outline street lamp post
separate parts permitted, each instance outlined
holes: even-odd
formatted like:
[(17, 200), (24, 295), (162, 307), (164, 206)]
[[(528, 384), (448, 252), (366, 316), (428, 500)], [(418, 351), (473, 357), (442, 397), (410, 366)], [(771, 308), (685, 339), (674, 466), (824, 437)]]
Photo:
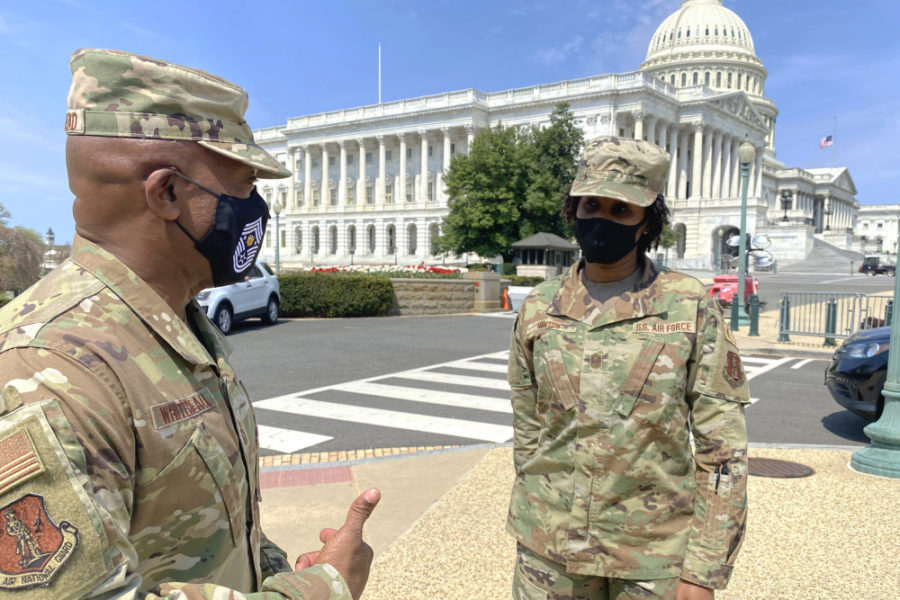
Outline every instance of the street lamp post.
[(787, 211), (791, 209), (792, 199), (792, 192), (789, 190), (784, 190), (781, 197), (782, 205), (783, 210), (785, 211), (783, 216), (782, 221), (787, 222), (788, 220)]
[(736, 332), (741, 324), (749, 324), (749, 319), (745, 311), (744, 302), (746, 267), (746, 229), (747, 197), (750, 165), (755, 156), (755, 148), (746, 138), (738, 148), (738, 154), (740, 165), (742, 184), (739, 253), (738, 276), (738, 292), (737, 299), (732, 301), (738, 303), (738, 310), (732, 312), (731, 329)]
[[(863, 431), (871, 440), (869, 445), (854, 452), (851, 458), (851, 467), (858, 471), (869, 474), (900, 479), (900, 351), (895, 350), (900, 347), (900, 302), (900, 278), (895, 278), (894, 298), (889, 347), (896, 349), (888, 355), (887, 377), (882, 392), (884, 403), (882, 414), (877, 421), (866, 426)], [(900, 256), (895, 263), (900, 267)]]
[(276, 200), (272, 207), (272, 209), (275, 215), (275, 268), (276, 274), (280, 274), (280, 237), (281, 239), (279, 224), (279, 217), (282, 210), (282, 206), (279, 200)]

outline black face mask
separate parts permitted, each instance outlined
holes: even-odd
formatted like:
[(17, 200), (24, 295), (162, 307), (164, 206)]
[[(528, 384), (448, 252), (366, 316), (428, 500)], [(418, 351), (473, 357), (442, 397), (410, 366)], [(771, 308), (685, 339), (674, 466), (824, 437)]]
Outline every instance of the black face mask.
[(213, 227), (198, 241), (176, 220), (176, 224), (194, 243), (195, 247), (209, 262), (213, 278), (213, 283), (216, 287), (236, 283), (243, 280), (255, 263), (261, 245), (269, 215), (268, 207), (255, 188), (246, 199), (217, 193), (173, 170), (176, 174), (218, 198)]
[(599, 217), (586, 219), (576, 218), (576, 238), (588, 263), (613, 264), (622, 258), (638, 245), (634, 235), (642, 225), (643, 221), (633, 226), (625, 225)]

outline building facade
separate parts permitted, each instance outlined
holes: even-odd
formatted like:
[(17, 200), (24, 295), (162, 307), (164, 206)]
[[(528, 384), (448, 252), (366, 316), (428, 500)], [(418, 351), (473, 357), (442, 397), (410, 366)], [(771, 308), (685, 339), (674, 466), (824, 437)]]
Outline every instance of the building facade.
[(872, 205), (860, 207), (858, 216), (857, 229), (860, 241), (860, 251), (866, 254), (877, 254), (894, 264), (898, 250), (898, 227), (900, 227), (900, 205)]
[(789, 262), (807, 257), (815, 235), (846, 249), (851, 247), (859, 207), (848, 169), (790, 169), (775, 158), (775, 125), (778, 112), (775, 103), (764, 96), (767, 71), (755, 53), (752, 37), (741, 19), (718, 0), (687, 0), (661, 24), (651, 39), (645, 61), (636, 72), (604, 75), (489, 93), (471, 89), (287, 119), (285, 125), (254, 131), (256, 141), (294, 171), (290, 178), (260, 183), (260, 190), (279, 217), (271, 220), (262, 258), (273, 261), (276, 244), (282, 266), (289, 268), (352, 263), (446, 264), (466, 262), (470, 257), (437, 254), (432, 244), (449, 209), (442, 180), (455, 153), (467, 153), (478, 130), (496, 126), (545, 125), (557, 103), (566, 102), (587, 139), (607, 134), (649, 140), (668, 150), (672, 158), (666, 189), (673, 227), (683, 235), (669, 263), (684, 268), (711, 268), (728, 249), (726, 240), (739, 230), (741, 204), (741, 170), (736, 149), (746, 138), (757, 150), (748, 168), (747, 231), (769, 235), (776, 259)]

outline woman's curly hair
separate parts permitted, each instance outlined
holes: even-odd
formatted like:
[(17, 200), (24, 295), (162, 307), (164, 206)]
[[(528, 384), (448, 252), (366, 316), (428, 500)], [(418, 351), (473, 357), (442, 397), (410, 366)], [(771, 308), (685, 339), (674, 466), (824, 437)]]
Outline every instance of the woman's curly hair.
[[(652, 247), (654, 249), (658, 248), (660, 236), (664, 226), (669, 222), (670, 212), (662, 194), (658, 194), (654, 202), (645, 208), (644, 220), (648, 225), (647, 231), (638, 239), (638, 247), (639, 253), (644, 253)], [(574, 224), (578, 206), (581, 196), (570, 196), (567, 192), (563, 199), (562, 215), (568, 225)]]

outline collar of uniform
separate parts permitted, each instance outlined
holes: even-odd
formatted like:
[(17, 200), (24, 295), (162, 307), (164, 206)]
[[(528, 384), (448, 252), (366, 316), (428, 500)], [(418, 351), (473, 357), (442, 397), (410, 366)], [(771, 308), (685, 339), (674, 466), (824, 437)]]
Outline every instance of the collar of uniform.
[(216, 362), (190, 329), (187, 324), (174, 313), (166, 302), (143, 280), (127, 266), (112, 254), (88, 240), (76, 235), (72, 245), (72, 261), (101, 281), (130, 308), (147, 326), (153, 330), (186, 360), (195, 364), (207, 364), (215, 366)]
[(582, 281), (581, 273), (584, 266), (584, 259), (571, 266), (561, 286), (554, 296), (546, 313), (553, 316), (563, 316), (583, 322), (591, 328), (630, 319), (637, 319), (666, 312), (660, 303), (654, 290), (659, 271), (645, 255), (642, 266), (643, 272), (640, 280), (634, 288), (601, 304), (594, 303)]

